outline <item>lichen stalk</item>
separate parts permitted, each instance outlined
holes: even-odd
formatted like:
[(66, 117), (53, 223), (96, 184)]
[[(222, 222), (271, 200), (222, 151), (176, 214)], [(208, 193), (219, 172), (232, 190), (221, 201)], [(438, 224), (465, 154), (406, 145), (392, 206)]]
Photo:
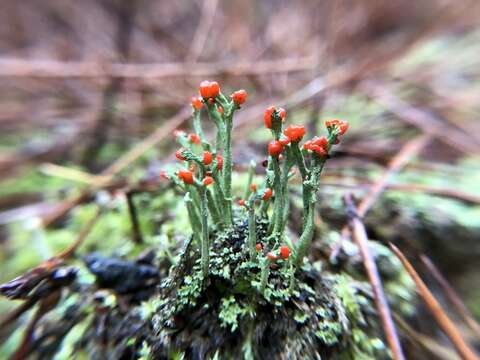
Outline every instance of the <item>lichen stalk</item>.
[(252, 200), (250, 200), (248, 206), (248, 240), (250, 259), (251, 261), (255, 261), (256, 257), (256, 245), (257, 241), (256, 230), (256, 222), (254, 205)]
[(223, 219), (220, 214), (220, 210), (219, 210), (216, 202), (214, 197), (211, 192), (212, 191), (206, 190), (207, 201), (208, 207), (213, 223), (220, 227), (224, 226), (223, 225)]
[(200, 140), (201, 140), (202, 148), (206, 150), (210, 150), (210, 145), (207, 140), (203, 131), (201, 123), (201, 112), (198, 110), (194, 110), (193, 113), (193, 124), (195, 133), (199, 136)]
[(195, 207), (191, 197), (190, 192), (186, 192), (184, 199), (186, 206), (189, 219), (193, 231), (194, 237), (194, 238), (198, 239), (199, 238), (198, 234), (200, 233), (202, 226), (201, 228), (201, 223), (199, 215), (197, 210)]
[(234, 108), (230, 107), (224, 111), (227, 111), (225, 117), (226, 127), (224, 153), (224, 161), (223, 178), (224, 190), (225, 194), (226, 216), (230, 224), (233, 224), (232, 209), (231, 179), (232, 177), (232, 153), (231, 134), (233, 126), (233, 109)]
[[(319, 186), (319, 179), (327, 158), (326, 156), (321, 156), (314, 154), (312, 169), (307, 180), (303, 182), (304, 204), (308, 204), (306, 215), (304, 216), (305, 222), (303, 231), (298, 242), (293, 261), (293, 262), (297, 270), (301, 266), (303, 259), (306, 256), (311, 244), (313, 236), (315, 224), (314, 223), (314, 214), (315, 210), (316, 196)], [(337, 132), (330, 132), (328, 137), (327, 152), (329, 152), (334, 142), (336, 141), (338, 134)]]
[(202, 271), (204, 279), (206, 279), (208, 275), (209, 263), (209, 241), (208, 218), (208, 212), (206, 191), (207, 191), (206, 187), (200, 186), (199, 193), (200, 191), (201, 216), (201, 226), (202, 230), (201, 245), (201, 263)]
[(249, 164), (248, 171), (248, 176), (246, 185), (244, 198), (246, 199), (249, 198), (249, 197), (251, 193), (251, 186), (253, 179), (254, 174), (255, 172), (255, 168), (256, 164), (255, 161), (251, 160)]
[(281, 225), (283, 218), (283, 211), (285, 204), (284, 205), (285, 200), (283, 194), (281, 181), (282, 173), (280, 169), (279, 162), (278, 158), (273, 158), (272, 160), (274, 172), (274, 190), (275, 194), (274, 207), (274, 211), (272, 217), (271, 227), (272, 234), (277, 237), (281, 237)]
[[(302, 152), (297, 141), (291, 144), (292, 152), (301, 175), (302, 183), (305, 183), (308, 179), (308, 171), (306, 167), (305, 160)], [(303, 186), (302, 192), (303, 208), (303, 220), (302, 231), (304, 231), (306, 227), (308, 215), (309, 203), (309, 198), (310, 198), (309, 194), (310, 188)]]
[(262, 261), (261, 272), (260, 289), (260, 293), (264, 294), (267, 285), (270, 272), (270, 260), (266, 258), (265, 257)]

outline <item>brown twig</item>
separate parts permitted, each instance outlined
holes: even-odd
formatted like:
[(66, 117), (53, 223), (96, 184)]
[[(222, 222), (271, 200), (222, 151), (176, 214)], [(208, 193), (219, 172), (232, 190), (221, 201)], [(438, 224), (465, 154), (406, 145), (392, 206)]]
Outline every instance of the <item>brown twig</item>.
[(461, 358), (467, 360), (479, 359), (479, 358), (468, 345), (464, 340), (460, 332), (446, 314), (438, 302), (425, 284), (411, 264), (399, 249), (394, 244), (388, 243), (391, 249), (402, 263), (416, 285), (417, 290), (430, 311), (439, 325), (451, 341)]
[(412, 106), (400, 99), (389, 89), (385, 86), (378, 83), (367, 83), (361, 88), (365, 89), (369, 96), (381, 105), (386, 106), (389, 111), (399, 116), (401, 120), (420, 129), (425, 133), (437, 138), (443, 142), (466, 154), (475, 153), (480, 153), (480, 146), (466, 133), (446, 124), (429, 112)]
[[(396, 156), (392, 158), (382, 176), (375, 182), (366, 196), (362, 200), (358, 206), (358, 215), (362, 218), (365, 216), (372, 206), (382, 193), (392, 178), (407, 164), (410, 159), (416, 155), (428, 144), (431, 139), (430, 135), (420, 135), (406, 143), (396, 155)], [(341, 238), (331, 251), (330, 259), (335, 259), (341, 249), (343, 242), (349, 235), (349, 230), (348, 226), (344, 226), (341, 233)]]
[(440, 272), (438, 268), (433, 263), (426, 255), (422, 254), (420, 258), (423, 263), (428, 269), (432, 275), (439, 284), (445, 294), (447, 298), (451, 303), (458, 314), (462, 317), (465, 322), (475, 334), (479, 340), (480, 338), (480, 326), (475, 320), (455, 290), (451, 286), (449, 283)]
[(383, 286), (374, 260), (368, 248), (368, 240), (365, 228), (360, 219), (350, 194), (347, 194), (344, 199), (349, 217), (349, 225), (352, 232), (353, 239), (357, 245), (362, 256), (364, 266), (373, 291), (374, 297), (378, 312), (390, 349), (395, 360), (401, 360), (405, 359), (395, 327), (391, 315), (390, 309), (383, 290)]
[(451, 360), (457, 358), (455, 351), (439, 343), (430, 337), (418, 332), (414, 329), (405, 321), (399, 315), (394, 312), (393, 315), (395, 321), (398, 326), (414, 344), (423, 350), (427, 352), (436, 359)]
[(214, 17), (218, 4), (218, 0), (204, 0), (201, 12), (201, 16), (199, 16), (200, 21), (191, 44), (188, 54), (186, 58), (187, 62), (196, 62), (201, 54), (209, 34), (211, 28), (213, 23)]

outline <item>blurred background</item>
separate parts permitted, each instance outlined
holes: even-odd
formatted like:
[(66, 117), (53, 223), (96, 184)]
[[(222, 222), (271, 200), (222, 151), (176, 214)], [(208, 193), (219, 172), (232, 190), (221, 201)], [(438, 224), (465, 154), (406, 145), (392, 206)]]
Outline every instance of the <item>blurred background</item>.
[[(337, 117), (350, 121), (350, 130), (326, 170), (322, 197), (329, 208), (329, 196), (338, 203), (342, 192), (353, 191), (359, 200), (374, 192), (366, 220), (371, 238), (400, 243), (411, 258), (426, 252), (465, 301), (473, 316), (480, 317), (480, 24), (480, 2), (473, 0), (409, 0), (240, 1), (200, 0), (196, 1), (102, 0), (65, 1), (3, 0), (0, 15), (0, 283), (8, 280), (51, 256), (71, 242), (92, 210), (86, 210), (96, 191), (155, 175), (166, 164), (172, 161), (175, 145), (171, 135), (176, 128), (186, 128), (191, 111), (189, 101), (203, 79), (217, 80), (226, 94), (243, 87), (250, 94), (246, 105), (235, 119), (234, 145), (237, 171), (242, 172), (252, 159), (262, 162), (269, 134), (263, 127), (262, 112), (269, 104), (286, 107), (289, 122), (306, 124), (310, 134), (321, 134), (324, 118)], [(88, 243), (107, 249), (130, 242), (130, 225), (116, 218), (104, 216), (105, 227), (92, 234)], [(434, 338), (440, 333), (428, 320), (418, 318), (415, 325), (417, 330)], [(345, 220), (326, 211), (326, 219), (340, 230)], [(12, 304), (0, 299), (0, 309), (9, 309)], [(428, 279), (431, 274), (424, 269), (422, 274)]]

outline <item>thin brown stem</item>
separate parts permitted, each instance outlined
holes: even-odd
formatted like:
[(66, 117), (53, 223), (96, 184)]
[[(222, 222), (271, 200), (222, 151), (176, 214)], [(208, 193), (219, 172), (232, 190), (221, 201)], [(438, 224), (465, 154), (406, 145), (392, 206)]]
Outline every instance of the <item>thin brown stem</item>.
[(421, 255), (420, 258), (423, 263), (428, 269), (432, 275), (439, 284), (445, 294), (447, 298), (451, 303), (458, 314), (462, 317), (465, 322), (475, 334), (479, 340), (480, 338), (480, 326), (475, 320), (468, 309), (463, 302), (460, 297), (441, 273), (432, 261), (425, 255)]
[[(405, 144), (397, 154), (389, 163), (387, 168), (379, 179), (375, 182), (366, 196), (362, 200), (358, 206), (358, 215), (360, 218), (364, 217), (386, 188), (388, 184), (395, 175), (401, 171), (410, 160), (410, 159), (416, 155), (430, 142), (431, 138), (429, 135), (420, 135)], [(350, 234), (348, 224), (342, 230), (342, 235), (340, 240), (332, 250), (330, 257), (333, 259), (337, 256), (342, 246), (343, 242)]]
[(368, 240), (365, 228), (358, 215), (350, 193), (344, 198), (349, 216), (349, 226), (351, 230), (353, 239), (357, 245), (362, 256), (364, 266), (373, 291), (374, 297), (378, 312), (392, 355), (395, 360), (403, 360), (405, 359), (397, 333), (391, 314), (389, 306), (384, 294), (383, 287), (374, 259), (369, 250), (368, 245)]
[(421, 297), (434, 317), (438, 324), (451, 341), (461, 358), (467, 360), (480, 359), (464, 340), (461, 333), (447, 315), (409, 261), (395, 245), (388, 243), (391, 249), (399, 259), (415, 283), (418, 291)]

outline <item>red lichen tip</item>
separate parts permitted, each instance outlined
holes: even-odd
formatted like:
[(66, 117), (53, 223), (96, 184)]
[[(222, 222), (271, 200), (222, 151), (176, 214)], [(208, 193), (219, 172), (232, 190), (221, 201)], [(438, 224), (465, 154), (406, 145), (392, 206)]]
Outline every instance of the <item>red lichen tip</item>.
[(291, 140), (290, 138), (284, 135), (282, 135), (278, 141), (284, 146), (288, 145), (289, 143), (290, 145)]
[(194, 133), (190, 133), (188, 136), (188, 139), (190, 143), (196, 144), (200, 144), (201, 140), (199, 136), (198, 135)]
[(283, 134), (293, 142), (300, 142), (305, 134), (305, 127), (300, 125), (291, 125), (284, 130)]
[(320, 156), (326, 156), (328, 153), (328, 142), (327, 138), (322, 136), (323, 137), (316, 137), (312, 139), (307, 141), (303, 146), (304, 149), (309, 150), (315, 153)]
[(213, 177), (207, 176), (203, 179), (203, 182), (202, 180), (203, 185), (207, 186), (213, 183), (214, 181)]
[(182, 169), (178, 171), (177, 176), (186, 184), (193, 184), (194, 182), (193, 172), (189, 170), (183, 169)]
[(215, 98), (215, 97), (219, 95), (220, 91), (220, 87), (218, 83), (215, 81), (211, 81), (205, 80), (200, 83), (199, 90), (200, 95), (205, 99)]
[(180, 149), (176, 151), (175, 155), (177, 159), (181, 161), (185, 161), (186, 159), (183, 155), (183, 151), (185, 151), (185, 149), (184, 148), (180, 148)]
[(216, 155), (217, 167), (220, 171), (222, 169), (223, 165), (223, 157), (220, 155)]
[(260, 252), (263, 248), (262, 244), (261, 243), (257, 243), (255, 247), (257, 252)]
[(331, 131), (336, 128), (338, 132), (338, 135), (343, 135), (348, 129), (349, 125), (347, 121), (345, 121), (337, 119), (326, 120), (325, 123), (326, 127)]
[(275, 106), (270, 106), (265, 110), (264, 115), (264, 121), (266, 128), (271, 129), (272, 127), (272, 117), (277, 116), (281, 119), (282, 123), (283, 122), (285, 121), (286, 113), (285, 109), (281, 108), (276, 109)]
[(287, 246), (283, 245), (280, 248), (280, 257), (285, 260), (289, 258), (290, 254), (290, 250)]
[(266, 188), (262, 197), (262, 200), (266, 201), (272, 196), (273, 192), (271, 188)]
[(210, 151), (204, 151), (203, 156), (203, 164), (206, 165), (210, 165), (213, 161), (213, 157)]
[(284, 148), (280, 141), (274, 140), (268, 144), (268, 152), (272, 157), (276, 157), (280, 155), (283, 151)]
[(245, 206), (245, 200), (241, 199), (240, 199), (237, 201), (238, 205), (243, 206)]
[(191, 104), (194, 109), (198, 111), (199, 110), (203, 107), (203, 105), (202, 98), (197, 96), (193, 96), (191, 99)]
[(252, 192), (256, 192), (257, 190), (257, 185), (253, 183), (250, 185), (250, 189)]
[(272, 115), (275, 110), (275, 106), (272, 105), (267, 108), (264, 113), (264, 121), (266, 128), (271, 129), (272, 127)]
[(246, 91), (242, 89), (236, 91), (230, 96), (235, 104), (238, 106), (239, 106), (246, 102), (247, 97), (248, 95)]

